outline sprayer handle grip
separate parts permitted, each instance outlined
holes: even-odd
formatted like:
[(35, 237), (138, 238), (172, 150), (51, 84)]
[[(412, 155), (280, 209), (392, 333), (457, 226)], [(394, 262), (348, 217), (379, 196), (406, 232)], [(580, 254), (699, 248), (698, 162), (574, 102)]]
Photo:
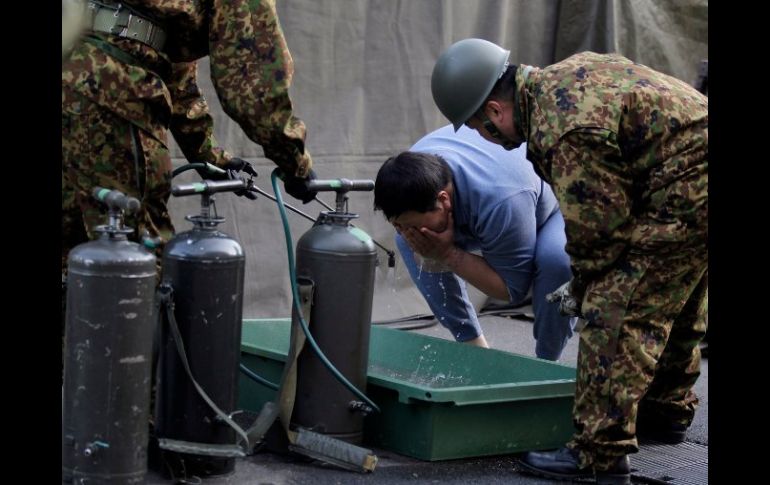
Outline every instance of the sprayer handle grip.
[(212, 194), (219, 192), (234, 192), (246, 188), (247, 182), (241, 179), (233, 179), (220, 181), (205, 180), (198, 182), (187, 184), (182, 184), (173, 186), (171, 191), (172, 195), (177, 196)]
[(93, 188), (92, 193), (93, 197), (99, 201), (107, 205), (110, 210), (121, 210), (127, 213), (134, 213), (140, 208), (141, 204), (139, 200), (133, 197), (128, 196), (116, 190), (112, 190), (97, 186)]
[(358, 180), (353, 180), (342, 178), (338, 179), (321, 180), (319, 179), (313, 180), (308, 183), (308, 189), (312, 191), (334, 191), (338, 192), (359, 191), (369, 191), (373, 190), (375, 184), (373, 180), (362, 179)]

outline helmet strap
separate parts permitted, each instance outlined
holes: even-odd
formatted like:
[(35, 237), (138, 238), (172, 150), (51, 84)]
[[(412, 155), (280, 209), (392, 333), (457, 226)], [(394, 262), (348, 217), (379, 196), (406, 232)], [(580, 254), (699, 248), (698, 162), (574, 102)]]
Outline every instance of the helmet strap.
[(507, 150), (511, 150), (517, 147), (518, 145), (504, 136), (489, 118), (488, 118), (485, 113), (482, 116), (481, 120), (484, 127), (490, 134), (493, 138), (501, 142), (502, 147)]

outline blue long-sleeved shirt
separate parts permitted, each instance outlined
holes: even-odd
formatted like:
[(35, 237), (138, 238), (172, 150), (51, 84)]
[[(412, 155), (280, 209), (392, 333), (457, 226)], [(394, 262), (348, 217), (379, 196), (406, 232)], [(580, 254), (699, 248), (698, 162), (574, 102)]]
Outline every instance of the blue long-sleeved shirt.
[[(505, 282), (512, 303), (525, 299), (532, 281), (537, 231), (551, 215), (558, 211), (558, 204), (552, 191), (535, 173), (530, 163), (525, 159), (526, 145), (510, 152), (485, 140), (475, 131), (463, 126), (456, 134), (449, 125), (424, 136), (410, 150), (439, 155), (448, 163), (453, 175), (453, 207), (455, 245), (466, 251), (480, 250), (483, 257)], [(468, 299), (463, 281), (452, 273), (429, 273), (414, 262), (413, 254), (403, 239), (397, 235), (397, 244), (412, 276), (432, 310), (441, 323), (450, 329), (457, 340), (463, 341), (475, 338), (481, 334), (477, 318)]]

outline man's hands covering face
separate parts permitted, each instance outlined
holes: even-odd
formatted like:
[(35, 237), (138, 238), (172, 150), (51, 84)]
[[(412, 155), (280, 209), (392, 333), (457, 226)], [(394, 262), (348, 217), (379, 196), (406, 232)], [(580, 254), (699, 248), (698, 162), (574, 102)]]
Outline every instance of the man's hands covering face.
[(440, 232), (436, 232), (426, 227), (417, 228), (413, 227), (402, 228), (400, 232), (413, 251), (425, 258), (440, 261), (448, 264), (457, 249), (454, 244), (453, 231), (453, 217), (451, 212), (448, 212), (447, 226), (445, 230)]

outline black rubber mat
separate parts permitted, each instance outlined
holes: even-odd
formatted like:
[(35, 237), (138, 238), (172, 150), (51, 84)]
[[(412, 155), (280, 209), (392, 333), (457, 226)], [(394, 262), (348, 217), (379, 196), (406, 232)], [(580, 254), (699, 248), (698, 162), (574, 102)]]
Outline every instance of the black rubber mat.
[(650, 441), (640, 443), (640, 452), (630, 456), (633, 482), (638, 483), (666, 484), (675, 485), (708, 485), (708, 446), (687, 442), (675, 445), (664, 444)]

